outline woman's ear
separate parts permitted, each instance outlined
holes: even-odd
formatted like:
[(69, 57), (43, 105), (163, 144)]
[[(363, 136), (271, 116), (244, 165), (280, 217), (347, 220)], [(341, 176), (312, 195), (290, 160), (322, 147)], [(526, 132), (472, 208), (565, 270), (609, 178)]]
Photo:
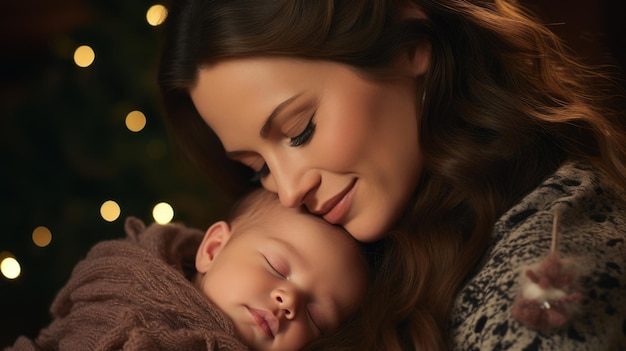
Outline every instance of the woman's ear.
[(206, 273), (214, 260), (230, 238), (232, 233), (229, 224), (224, 221), (220, 221), (213, 224), (206, 232), (196, 254), (196, 270), (200, 273)]
[(417, 78), (424, 76), (427, 72), (430, 65), (432, 51), (430, 42), (426, 41), (423, 41), (413, 48), (409, 50), (408, 55), (409, 63), (412, 75)]
[[(432, 50), (431, 44), (428, 40), (424, 40), (408, 50), (407, 51), (408, 62), (404, 62), (408, 64), (407, 68), (412, 76), (416, 78), (426, 74), (430, 65)], [(403, 19), (416, 20), (428, 20), (429, 18), (425, 12), (417, 5), (412, 2), (404, 9)]]
[(431, 51), (431, 47), (430, 42), (424, 41), (413, 47), (404, 50), (397, 56), (392, 64), (394, 68), (394, 70), (404, 77), (409, 78), (419, 78), (424, 76), (428, 71), (430, 65)]

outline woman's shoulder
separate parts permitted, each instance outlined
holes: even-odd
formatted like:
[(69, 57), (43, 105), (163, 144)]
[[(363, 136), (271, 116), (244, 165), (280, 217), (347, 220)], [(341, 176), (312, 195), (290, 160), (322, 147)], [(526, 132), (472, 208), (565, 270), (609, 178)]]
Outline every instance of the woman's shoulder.
[(595, 244), (602, 245), (604, 239), (613, 244), (615, 239), (622, 243), (626, 238), (626, 194), (608, 180), (603, 172), (585, 163), (579, 162), (571, 162), (565, 164), (503, 215), (494, 226), (491, 254), (506, 249), (514, 249), (515, 255), (510, 258), (531, 259), (545, 255), (550, 246), (555, 215), (559, 216), (558, 232), (562, 243), (561, 250), (563, 254), (576, 254), (582, 244)]
[(494, 235), (497, 239), (498, 234), (510, 231), (534, 218), (532, 215), (542, 211), (570, 213), (576, 211), (582, 212), (595, 222), (604, 222), (606, 216), (615, 215), (625, 217), (624, 213), (618, 211), (625, 206), (626, 194), (619, 187), (611, 182), (604, 172), (584, 162), (568, 162), (563, 165), (553, 174), (544, 180), (541, 184), (522, 199), (499, 219), (494, 228)]
[[(486, 253), (480, 268), (463, 289), (457, 299), (451, 320), (452, 333), (458, 349), (506, 349), (510, 348), (600, 350), (626, 348), (626, 258), (626, 201), (623, 193), (609, 182), (602, 172), (585, 163), (571, 162), (564, 165), (499, 219), (494, 228), (492, 245)], [(511, 317), (511, 311), (521, 288), (521, 282), (526, 269), (544, 258), (550, 252), (555, 213), (559, 216), (558, 234), (559, 238), (558, 252), (561, 258), (570, 263), (577, 275), (576, 292), (581, 298), (579, 306), (580, 313), (572, 317), (572, 322), (563, 329), (549, 332), (533, 330)]]

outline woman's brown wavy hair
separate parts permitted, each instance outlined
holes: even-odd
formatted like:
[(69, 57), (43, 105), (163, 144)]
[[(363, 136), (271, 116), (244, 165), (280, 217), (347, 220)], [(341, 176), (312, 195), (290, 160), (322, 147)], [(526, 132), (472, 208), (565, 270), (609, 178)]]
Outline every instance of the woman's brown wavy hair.
[[(606, 87), (595, 83), (608, 81), (604, 76), (576, 62), (555, 36), (513, 1), (499, 0), (300, 0), (269, 1), (251, 0), (176, 0), (171, 4), (164, 37), (159, 75), (166, 116), (172, 131), (195, 161), (236, 195), (248, 189), (250, 173), (226, 159), (220, 143), (195, 110), (187, 91), (196, 81), (199, 67), (230, 58), (274, 55), (333, 61), (352, 66), (373, 79), (383, 79), (389, 62), (399, 53), (430, 43), (432, 52), (430, 69), (424, 81), (426, 100), (419, 121), (420, 149), (424, 156), (424, 172), (402, 219), (379, 244), (384, 250), (377, 265), (376, 280), (360, 325), (356, 322), (338, 338), (318, 340), (311, 348), (374, 350), (440, 350), (449, 348), (446, 335), (448, 317), (455, 298), (485, 252), (495, 220), (568, 159), (585, 159), (604, 170), (622, 187), (626, 187), (626, 140), (623, 117), (606, 108)], [(427, 19), (412, 18), (415, 7), (426, 13)]]

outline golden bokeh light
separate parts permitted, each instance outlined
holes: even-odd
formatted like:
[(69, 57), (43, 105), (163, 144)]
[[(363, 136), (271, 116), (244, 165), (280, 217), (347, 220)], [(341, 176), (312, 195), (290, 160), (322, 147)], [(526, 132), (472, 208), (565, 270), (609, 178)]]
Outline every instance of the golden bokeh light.
[(51, 242), (52, 238), (52, 234), (50, 230), (47, 228), (43, 226), (38, 226), (40, 227), (35, 228), (33, 232), (32, 233), (32, 240), (34, 244), (40, 247), (44, 247), (48, 246)]
[(100, 213), (102, 217), (105, 221), (112, 222), (119, 218), (121, 211), (120, 207), (116, 202), (112, 200), (108, 200), (103, 203), (100, 209)]
[(154, 219), (157, 223), (161, 224), (165, 224), (170, 223), (174, 216), (174, 211), (171, 205), (165, 202), (162, 202), (154, 206), (152, 213)]
[(130, 112), (126, 117), (125, 122), (126, 126), (130, 131), (134, 132), (138, 132), (142, 130), (146, 125), (146, 119), (145, 114), (140, 111), (136, 110)]
[(19, 277), (21, 273), (21, 266), (15, 257), (10, 256), (2, 259), (0, 263), (0, 271), (5, 278), (13, 280)]
[(89, 45), (84, 45), (77, 48), (74, 53), (74, 60), (76, 64), (80, 67), (88, 67), (94, 62), (95, 58), (95, 52)]
[(167, 17), (168, 12), (165, 6), (159, 4), (151, 6), (148, 10), (146, 14), (146, 19), (148, 23), (152, 26), (157, 26), (163, 23)]

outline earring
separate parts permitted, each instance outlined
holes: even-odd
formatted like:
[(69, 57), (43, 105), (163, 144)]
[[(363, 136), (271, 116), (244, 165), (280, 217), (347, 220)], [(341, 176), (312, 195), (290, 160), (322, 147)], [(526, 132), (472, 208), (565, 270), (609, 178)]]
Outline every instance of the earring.
[(426, 87), (424, 83), (423, 90), (421, 100), (421, 116), (423, 116), (425, 112), (425, 108), (426, 94)]

